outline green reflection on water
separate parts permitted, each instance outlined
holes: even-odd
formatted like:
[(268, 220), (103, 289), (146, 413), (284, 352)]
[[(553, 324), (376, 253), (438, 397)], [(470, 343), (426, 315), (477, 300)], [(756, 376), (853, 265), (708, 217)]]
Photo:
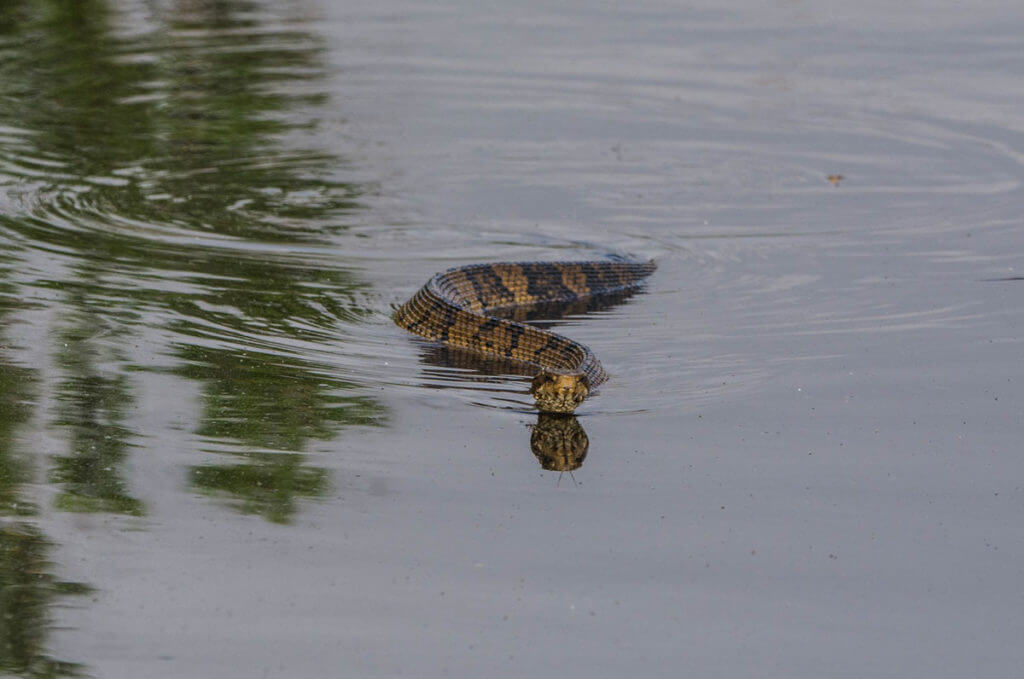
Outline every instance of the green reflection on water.
[[(39, 179), (49, 201), (35, 213), (47, 220), (97, 220), (95, 238), (107, 238), (102, 222), (107, 219), (142, 227), (158, 224), (264, 241), (322, 241), (325, 234), (344, 226), (337, 217), (360, 207), (358, 197), (368, 189), (364, 184), (330, 180), (340, 159), (317, 149), (288, 148), (280, 143), (284, 136), (313, 124), (295, 113), (323, 101), (323, 94), (300, 92), (296, 85), (322, 76), (322, 48), (315, 36), (297, 31), (258, 31), (247, 11), (252, 3), (210, 1), (194, 5), (191, 12), (168, 10), (166, 25), (145, 35), (122, 39), (111, 30), (112, 16), (107, 3), (100, 0), (22, 3), (35, 9), (15, 33), (23, 38), (15, 50), (6, 49), (0, 71), (9, 96), (0, 101), (0, 118), (31, 132), (30, 152), (24, 156), (24, 179)], [(38, 162), (53, 161), (40, 178)], [(233, 18), (237, 11), (250, 18)]]
[[(5, 675), (32, 677), (79, 676), (81, 665), (54, 659), (47, 650), (52, 618), (51, 610), (63, 594), (86, 594), (90, 589), (82, 584), (60, 582), (53, 573), (54, 567), (48, 557), (53, 545), (31, 521), (38, 511), (37, 505), (25, 495), (24, 485), (32, 480), (31, 458), (20, 451), (17, 430), (30, 420), (36, 407), (37, 371), (16, 364), (10, 359), (6, 339), (0, 334), (0, 671)], [(4, 317), (19, 305), (4, 303), (12, 299), (15, 290), (6, 279), (10, 270), (0, 265), (0, 329), (8, 321)]]
[[(116, 29), (125, 19), (106, 0), (22, 0), (0, 9), (0, 76), (8, 95), (0, 99), (0, 125), (14, 130), (0, 149), (12, 161), (0, 171), (0, 186), (17, 184), (20, 214), (0, 215), (0, 224), (53, 257), (54, 266), (32, 285), (60, 294), (63, 321), (56, 337), (58, 423), (67, 433), (69, 453), (58, 457), (49, 479), (62, 487), (56, 503), (61, 510), (142, 514), (145, 504), (128, 491), (125, 468), (130, 452), (141, 443), (130, 416), (135, 401), (147, 387), (146, 371), (169, 373), (200, 384), (200, 419), (192, 432), (223, 456), (224, 463), (192, 466), (187, 476), (194, 489), (237, 497), (231, 505), (284, 522), (296, 511), (296, 498), (323, 496), (329, 486), (326, 470), (307, 465), (301, 455), (262, 455), (267, 450), (298, 452), (351, 426), (382, 424), (386, 409), (358, 385), (309, 357), (318, 347), (339, 342), (337, 323), (355, 321), (369, 313), (356, 300), (365, 286), (349, 272), (292, 258), (282, 245), (329, 243), (373, 185), (337, 180), (345, 159), (301, 143), (327, 99), (315, 86), (325, 71), (321, 39), (291, 24), (261, 25), (260, 3), (223, 0), (171, 4), (148, 16), (150, 29), (128, 33)], [(154, 326), (170, 336), (165, 353), (177, 362), (172, 368), (133, 364), (117, 350)]]
[[(325, 69), (319, 37), (286, 24), (262, 25), (259, 3), (212, 0), (139, 5), (130, 33), (119, 3), (102, 0), (1, 0), (0, 14), (0, 332), (12, 311), (45, 308), (47, 321), (29, 320), (53, 365), (23, 367), (13, 357), (21, 350), (0, 337), (0, 674), (29, 677), (79, 675), (82, 666), (54, 659), (48, 649), (54, 609), (65, 595), (89, 592), (85, 585), (60, 581), (50, 560), (54, 547), (38, 525), (41, 509), (29, 491), (45, 463), (58, 510), (143, 515), (146, 503), (132, 491), (128, 462), (144, 446), (159, 446), (151, 455), (169, 454), (166, 437), (183, 435), (173, 428), (142, 438), (135, 409), (153, 387), (149, 377), (160, 371), (200, 386), (199, 420), (187, 435), (215, 450), (209, 464), (191, 465), (184, 476), (192, 490), (226, 499), (229, 506), (282, 524), (292, 519), (302, 502), (330, 492), (329, 472), (298, 454), (312, 441), (326, 441), (348, 426), (382, 424), (385, 407), (332, 367), (311, 359), (320, 347), (339, 342), (338, 322), (355, 322), (367, 313), (357, 302), (365, 285), (349, 272), (294, 259), (284, 246), (328, 244), (373, 185), (337, 180), (345, 160), (303, 141), (325, 100), (315, 85)], [(35, 422), (62, 436), (57, 455), (22, 449), (18, 431)], [(150, 348), (149, 355), (128, 349), (140, 343)], [(53, 410), (37, 407), (52, 395)], [(165, 355), (175, 364), (156, 367)]]
[(52, 545), (32, 524), (20, 522), (0, 526), (0, 672), (17, 676), (38, 678), (64, 676), (81, 676), (82, 668), (80, 664), (56, 660), (49, 656), (46, 648), (51, 626), (51, 608), (62, 594), (87, 594), (91, 589), (81, 584), (59, 582), (52, 573), (52, 566), (47, 557)]
[(245, 462), (231, 465), (209, 465), (193, 466), (189, 472), (190, 483), (196, 488), (212, 495), (234, 497), (230, 504), (243, 513), (256, 514), (276, 523), (288, 523), (296, 510), (296, 499), (301, 497), (312, 498), (325, 496), (330, 488), (326, 470), (303, 465), (303, 456), (292, 454), (253, 454), (244, 455)]
[(196, 432), (207, 437), (234, 439), (249, 447), (287, 451), (302, 450), (308, 439), (329, 439), (342, 426), (378, 424), (380, 416), (378, 403), (366, 397), (347, 395), (339, 391), (353, 386), (336, 380), (311, 379), (311, 366), (288, 358), (227, 350), (212, 350), (189, 346), (178, 354), (191, 364), (175, 372), (204, 382), (202, 425)]
[(109, 341), (99, 345), (92, 339), (109, 329), (99, 314), (77, 313), (73, 323), (57, 335), (62, 344), (57, 358), (66, 375), (58, 386), (59, 414), (56, 424), (67, 427), (70, 449), (70, 454), (55, 456), (55, 467), (51, 473), (51, 481), (63, 486), (55, 501), (56, 507), (65, 511), (86, 512), (113, 512), (138, 516), (145, 512), (142, 502), (128, 494), (122, 471), (128, 453), (132, 434), (123, 424), (127, 410), (132, 402), (127, 376), (122, 372), (101, 370), (99, 365), (104, 359), (117, 360), (116, 356), (104, 356), (102, 351), (113, 349)]
[[(27, 461), (20, 458), (16, 449), (17, 440), (15, 436), (17, 429), (31, 417), (34, 404), (33, 387), (36, 381), (35, 371), (10, 362), (3, 347), (3, 339), (0, 335), (0, 514), (7, 516), (32, 515), (35, 511), (35, 506), (21, 497), (20, 484), (28, 481), (30, 476)], [(8, 299), (7, 294), (13, 288), (0, 278), (0, 300)], [(0, 323), (11, 307), (0, 303)], [(7, 273), (0, 267), (0, 277)]]

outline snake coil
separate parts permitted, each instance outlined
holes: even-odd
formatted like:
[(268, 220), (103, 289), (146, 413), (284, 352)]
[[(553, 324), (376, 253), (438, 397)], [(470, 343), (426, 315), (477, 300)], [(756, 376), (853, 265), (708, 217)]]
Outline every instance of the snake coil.
[(530, 390), (542, 412), (571, 413), (596, 386), (607, 379), (601, 364), (589, 348), (564, 336), (519, 322), (530, 309), (549, 304), (570, 303), (582, 299), (627, 293), (636, 289), (655, 268), (654, 262), (604, 261), (564, 262), (510, 262), (472, 265), (454, 268), (434, 275), (412, 298), (398, 309), (394, 317), (396, 324), (423, 337), (484, 355), (511, 360), (535, 367), (538, 371)]

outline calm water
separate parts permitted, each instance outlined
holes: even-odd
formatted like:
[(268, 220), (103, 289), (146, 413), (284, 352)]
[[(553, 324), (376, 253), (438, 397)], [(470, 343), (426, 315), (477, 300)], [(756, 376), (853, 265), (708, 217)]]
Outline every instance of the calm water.
[[(1016, 3), (732, 2), (560, 3), (382, 2), (367, 10), (321, 0), (2, 0), (0, 15), (0, 668), (5, 676), (436, 677), (924, 677), (1013, 676), (1024, 669), (1024, 465), (1020, 442), (1024, 417), (1024, 84), (1024, 11)], [(599, 258), (617, 254), (656, 258), (660, 266), (644, 295), (558, 324), (600, 355), (613, 378), (578, 414), (587, 456), (570, 477), (534, 450), (544, 435), (522, 377), (453, 358), (392, 325), (389, 313), (440, 268), (486, 260)]]

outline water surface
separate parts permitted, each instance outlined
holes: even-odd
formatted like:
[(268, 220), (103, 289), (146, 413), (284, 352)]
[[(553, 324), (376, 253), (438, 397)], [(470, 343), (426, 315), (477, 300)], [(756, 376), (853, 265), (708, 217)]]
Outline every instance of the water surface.
[[(312, 0), (278, 3), (255, 0), (7, 0), (0, 11), (0, 672), (13, 676), (672, 676), (1008, 676), (1023, 666), (1024, 466), (1020, 458), (1024, 135), (1023, 12), (1012, 4), (744, 3), (519, 4), (379, 2), (365, 9)], [(585, 259), (624, 255), (657, 259), (659, 268), (644, 293), (609, 307), (560, 319), (557, 329), (593, 347), (613, 378), (581, 408), (571, 436), (586, 442), (584, 458), (552, 462), (536, 451), (544, 432), (520, 374), (453, 356), (394, 327), (389, 314), (438, 269), (501, 259)]]

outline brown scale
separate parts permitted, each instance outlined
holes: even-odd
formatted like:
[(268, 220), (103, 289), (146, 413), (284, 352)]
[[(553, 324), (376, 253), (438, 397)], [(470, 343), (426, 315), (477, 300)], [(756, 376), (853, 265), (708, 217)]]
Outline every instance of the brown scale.
[(525, 315), (519, 310), (542, 308), (554, 304), (572, 304), (597, 297), (629, 294), (656, 268), (653, 262), (531, 262), (480, 264), (456, 268), (434, 275), (395, 315), (394, 320), (400, 326), (424, 337), (488, 356), (507, 359), (533, 366), (537, 373), (530, 388), (541, 412), (571, 413), (594, 387), (607, 379), (599, 361), (588, 348), (566, 337), (513, 320)]

